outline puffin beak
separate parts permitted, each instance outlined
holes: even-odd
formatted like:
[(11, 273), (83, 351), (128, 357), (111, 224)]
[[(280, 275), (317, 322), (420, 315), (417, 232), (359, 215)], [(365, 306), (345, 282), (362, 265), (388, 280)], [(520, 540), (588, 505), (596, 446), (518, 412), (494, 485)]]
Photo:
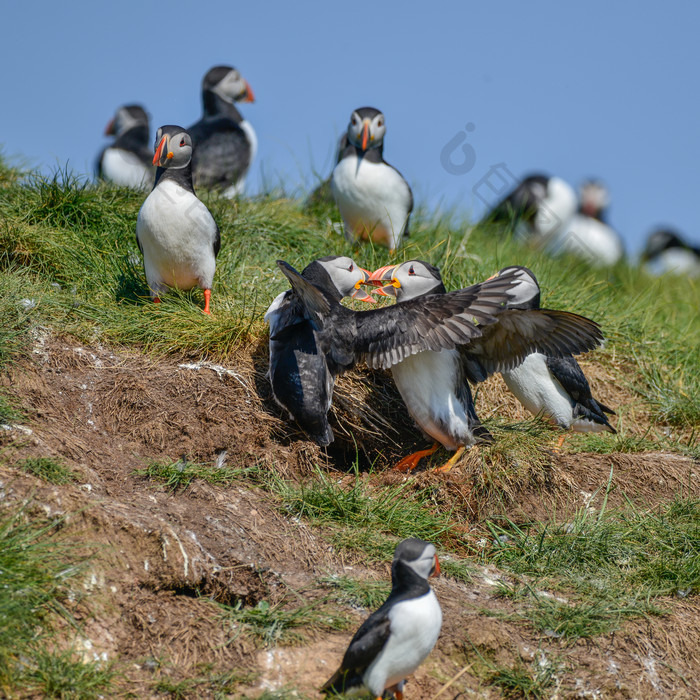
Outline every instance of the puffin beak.
[(363, 124), (362, 139), (362, 151), (366, 150), (369, 140), (369, 121), (365, 120)]
[[(379, 287), (372, 293), (382, 296), (396, 296), (396, 290), (400, 285), (399, 281), (393, 278), (393, 273), (397, 266), (398, 265), (388, 265), (374, 271), (370, 276), (368, 282)], [(384, 281), (390, 281), (390, 284), (381, 286)]]
[(430, 575), (432, 577), (436, 577), (440, 575), (440, 567), (438, 558), (436, 553), (435, 558), (435, 567), (433, 571)]
[(153, 165), (162, 166), (165, 161), (173, 157), (173, 153), (166, 148), (169, 146), (169, 136), (164, 135), (158, 145), (155, 152), (153, 160)]
[(105, 129), (104, 134), (105, 136), (109, 136), (114, 135), (115, 131), (114, 133), (115, 120), (113, 117), (106, 126)]
[(255, 101), (254, 93), (250, 85), (247, 80), (243, 80), (246, 88), (243, 99), (239, 100), (242, 102), (251, 103)]
[(489, 281), (498, 277), (498, 273), (496, 273), (485, 280), (485, 281)]
[(362, 268), (358, 268), (364, 273), (364, 278), (356, 283), (355, 286), (356, 291), (351, 296), (351, 298), (370, 303), (376, 303), (376, 299), (361, 288), (361, 285), (368, 283), (370, 276), (370, 272)]

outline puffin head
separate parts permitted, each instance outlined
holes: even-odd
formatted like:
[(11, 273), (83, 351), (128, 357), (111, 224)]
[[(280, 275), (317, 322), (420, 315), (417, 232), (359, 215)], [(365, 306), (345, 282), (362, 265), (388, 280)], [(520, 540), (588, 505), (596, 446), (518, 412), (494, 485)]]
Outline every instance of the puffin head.
[(534, 274), (529, 268), (522, 266), (509, 266), (500, 270), (497, 276), (513, 271), (517, 281), (507, 292), (511, 300), (507, 304), (507, 308), (512, 309), (540, 309), (540, 289), (536, 278)]
[(244, 79), (235, 67), (225, 66), (216, 66), (210, 69), (203, 78), (202, 87), (203, 92), (208, 91), (216, 93), (220, 98), (229, 103), (238, 102), (254, 102), (254, 94), (248, 82)]
[(601, 220), (606, 210), (610, 204), (610, 197), (609, 192), (605, 185), (599, 180), (593, 179), (585, 180), (579, 187), (580, 207), (580, 211), (586, 215)]
[(174, 125), (164, 125), (158, 129), (155, 141), (155, 152), (152, 164), (162, 168), (182, 168), (187, 166), (191, 161), (193, 150), (192, 140), (189, 134), (184, 128)]
[(373, 148), (379, 147), (383, 144), (383, 140), (386, 129), (385, 124), (385, 118), (382, 112), (372, 107), (363, 107), (353, 111), (351, 115), (347, 131), (347, 136), (350, 143), (363, 151)]
[(105, 128), (104, 136), (118, 136), (136, 126), (145, 126), (148, 130), (149, 124), (149, 118), (144, 108), (139, 105), (136, 104), (132, 105), (127, 105), (120, 107)]
[(652, 232), (649, 236), (646, 243), (645, 248), (641, 255), (642, 261), (647, 261), (655, 257), (664, 251), (670, 248), (687, 248), (687, 245), (676, 231), (670, 229), (660, 228)]
[(356, 264), (354, 260), (346, 256), (327, 256), (311, 262), (302, 272), (302, 276), (310, 281), (327, 288), (329, 279), (341, 299), (346, 296), (370, 303), (376, 303), (376, 300), (360, 286), (369, 281), (369, 272)]
[(398, 302), (405, 301), (427, 294), (445, 293), (445, 290), (439, 269), (429, 263), (419, 260), (411, 260), (400, 264), (385, 266), (374, 271), (370, 276), (368, 281), (376, 285), (380, 285), (385, 282), (389, 282), (374, 291), (378, 294), (385, 296), (390, 295), (396, 297)]
[(435, 548), (431, 543), (415, 538), (408, 538), (399, 543), (395, 550), (392, 566), (392, 578), (399, 562), (411, 569), (419, 576), (426, 580), (432, 576), (438, 576), (440, 572), (440, 567)]

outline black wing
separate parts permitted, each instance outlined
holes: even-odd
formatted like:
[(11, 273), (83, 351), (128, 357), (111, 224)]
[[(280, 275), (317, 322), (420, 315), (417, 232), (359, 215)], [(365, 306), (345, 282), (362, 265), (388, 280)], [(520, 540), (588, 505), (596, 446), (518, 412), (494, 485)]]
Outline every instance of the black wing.
[(390, 621), (388, 617), (388, 611), (383, 606), (366, 620), (353, 637), (345, 653), (340, 667), (332, 677), (321, 687), (321, 692), (341, 693), (362, 683), (362, 676), (369, 665), (373, 662), (388, 640), (390, 633)]
[(513, 274), (508, 273), (468, 288), (444, 294), (423, 296), (389, 307), (355, 314), (356, 331), (355, 348), (357, 359), (362, 359), (372, 368), (387, 368), (403, 360), (410, 355), (426, 350), (439, 351), (445, 349), (452, 349), (471, 342), (482, 335), (484, 327), (496, 323), (509, 299), (507, 292), (516, 280)]
[(483, 381), (489, 374), (510, 370), (517, 366), (532, 352), (540, 352), (550, 357), (563, 358), (590, 350), (601, 344), (603, 336), (599, 326), (596, 322), (574, 313), (544, 309), (521, 310), (509, 309), (499, 314), (497, 323), (482, 329), (482, 334), (462, 350), (467, 375), (473, 381)]
[(278, 259), (277, 264), (290, 282), (293, 291), (298, 301), (304, 309), (306, 317), (313, 321), (317, 328), (322, 328), (325, 320), (330, 311), (331, 306), (330, 302), (322, 292), (315, 286), (302, 277), (293, 267), (284, 261)]
[(564, 357), (560, 358), (546, 357), (546, 364), (552, 375), (575, 402), (574, 415), (583, 417), (606, 426), (615, 434), (615, 429), (610, 425), (605, 413), (614, 415), (614, 411), (606, 406), (597, 402), (592, 396), (589, 383), (577, 361), (572, 357)]
[(213, 248), (214, 256), (217, 257), (220, 250), (221, 243), (221, 239), (220, 232), (218, 225), (214, 221), (216, 229), (215, 239), (213, 243)]

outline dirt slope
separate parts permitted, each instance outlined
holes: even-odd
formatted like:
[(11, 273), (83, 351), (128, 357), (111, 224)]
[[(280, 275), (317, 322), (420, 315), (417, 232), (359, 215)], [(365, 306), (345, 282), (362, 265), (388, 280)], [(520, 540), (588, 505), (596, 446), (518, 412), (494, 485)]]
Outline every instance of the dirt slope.
[[(271, 401), (264, 380), (264, 347), (253, 348), (225, 368), (184, 358), (155, 361), (130, 351), (82, 346), (70, 339), (38, 335), (31, 357), (18, 363), (2, 381), (7, 391), (19, 399), (28, 418), (19, 426), (5, 426), (0, 435), (0, 506), (13, 506), (30, 499), (37, 516), (70, 513), (65, 532), (89, 547), (93, 555), (71, 606), (83, 629), (77, 641), (87, 657), (117, 660), (124, 675), (116, 684), (138, 697), (171, 697), (158, 680), (176, 681), (234, 669), (254, 673), (231, 697), (257, 697), (265, 689), (292, 687), (315, 698), (314, 690), (335, 670), (353, 629), (368, 611), (341, 608), (351, 622), (347, 632), (312, 632), (303, 646), (266, 648), (228, 624), (208, 597), (224, 603), (254, 606), (261, 601), (320, 600), (328, 593), (316, 578), (334, 574), (381, 580), (388, 578), (388, 565), (368, 568), (360, 559), (334, 553), (323, 532), (281, 513), (271, 495), (243, 482), (220, 488), (198, 481), (174, 493), (133, 473), (151, 460), (184, 457), (209, 464), (217, 458), (236, 468), (258, 464), (293, 477), (307, 473), (314, 462), (341, 470), (355, 449), (346, 432), (379, 418), (365, 397), (391, 391), (390, 382), (373, 374), (374, 383), (353, 376), (341, 383), (336, 418), (345, 422), (336, 429), (339, 446), (327, 456), (284, 422)], [(550, 669), (555, 680), (549, 692), (559, 697), (700, 697), (700, 604), (694, 599), (668, 601), (670, 615), (627, 625), (615, 634), (571, 644), (555, 638), (540, 638), (524, 623), (506, 619), (518, 604), (498, 595), (499, 571), (475, 567), (473, 580), (467, 584), (442, 577), (435, 586), (446, 620), (436, 651), (407, 686), (407, 698), (429, 698), (462, 669), (469, 667), (440, 698), (500, 696), (486, 684), (475, 653), (500, 664), (531, 663)], [(446, 502), (462, 504), (477, 522), (504, 507), (515, 518), (549, 517), (554, 503), (561, 514), (586, 504), (596, 507), (596, 491), (606, 485), (612, 464), (616, 480), (611, 503), (622, 503), (624, 493), (648, 504), (667, 501), (683, 487), (686, 493), (698, 495), (698, 464), (674, 454), (560, 455), (544, 450), (544, 481), (514, 483), (511, 499), (481, 502), (473, 486), (477, 457), (446, 477), (424, 472), (416, 481), (430, 481)], [(17, 460), (31, 456), (60, 457), (81, 476), (76, 484), (52, 487), (12, 467)], [(409, 422), (395, 421), (394, 446), (370, 436), (359, 446), (371, 460), (382, 446), (387, 462), (404, 450), (407, 436), (416, 432)], [(213, 697), (213, 688), (203, 683), (180, 697)], [(371, 478), (389, 483), (404, 476), (387, 472)], [(353, 399), (360, 406), (352, 416), (346, 410)]]

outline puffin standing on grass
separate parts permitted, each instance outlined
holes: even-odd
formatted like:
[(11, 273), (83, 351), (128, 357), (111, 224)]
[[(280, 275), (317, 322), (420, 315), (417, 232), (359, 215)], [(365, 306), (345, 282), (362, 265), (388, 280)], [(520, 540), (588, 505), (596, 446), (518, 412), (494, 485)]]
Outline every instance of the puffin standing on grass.
[[(462, 346), (469, 346), (471, 352), (489, 354), (504, 368), (514, 365), (535, 349), (558, 356), (594, 348), (602, 338), (598, 325), (580, 316), (557, 311), (508, 311), (505, 318), (501, 319), (510, 298), (508, 291), (517, 281), (515, 274), (504, 274), (468, 288), (444, 294), (424, 294), (395, 305), (365, 312), (356, 312), (341, 305), (337, 297), (327, 286), (306, 279), (284, 261), (277, 264), (288, 279), (305, 315), (314, 326), (316, 347), (325, 357), (328, 369), (333, 377), (363, 361), (373, 368), (389, 368), (423, 351), (453, 351)], [(454, 359), (432, 365), (432, 355), (426, 355), (427, 367), (418, 360), (414, 368), (417, 376), (420, 368), (420, 391), (414, 392), (420, 402), (435, 394), (429, 387), (445, 386), (458, 381)], [(449, 420), (444, 424), (440, 405), (433, 416), (437, 425), (436, 440), (452, 429), (453, 412), (449, 407), (446, 412)], [(392, 277), (391, 287), (400, 288), (411, 274), (410, 266), (405, 268), (406, 276)], [(455, 446), (462, 451), (469, 440), (465, 439)], [(458, 438), (449, 433), (449, 448)], [(436, 396), (436, 401), (446, 401), (444, 397)], [(450, 469), (455, 460), (444, 466)]]
[[(409, 356), (392, 366), (392, 374), (409, 412), (423, 432), (436, 441), (432, 448), (419, 451), (401, 460), (395, 468), (403, 471), (415, 468), (421, 458), (435, 452), (441, 444), (455, 454), (436, 471), (449, 471), (467, 448), (479, 441), (491, 441), (491, 436), (478, 420), (468, 381), (483, 381), (492, 373), (514, 367), (536, 348), (560, 357), (595, 347), (602, 339), (598, 325), (586, 318), (566, 312), (535, 308), (526, 310), (512, 309), (512, 296), (519, 283), (518, 267), (504, 272), (510, 282), (504, 293), (508, 300), (497, 311), (491, 323), (479, 326), (473, 337), (456, 347), (425, 350)], [(398, 265), (381, 268), (370, 275), (370, 282), (377, 284), (389, 281), (379, 292), (396, 296), (398, 308), (407, 304), (418, 304), (445, 297), (445, 290), (439, 270), (425, 261), (413, 260)], [(486, 288), (502, 277), (495, 276), (478, 286)]]
[(373, 107), (364, 107), (353, 111), (347, 131), (347, 143), (332, 174), (331, 181), (332, 191), (343, 220), (346, 238), (351, 242), (368, 240), (386, 246), (392, 254), (408, 234), (409, 219), (413, 208), (413, 196), (410, 186), (400, 173), (383, 159), (383, 141), (386, 128), (384, 114)]
[(442, 613), (438, 600), (428, 582), (429, 577), (439, 575), (440, 569), (435, 547), (426, 541), (412, 538), (402, 541), (396, 548), (392, 565), (392, 587), (390, 595), (382, 606), (368, 617), (353, 637), (345, 653), (340, 667), (320, 690), (327, 695), (342, 693), (365, 687), (379, 700), (383, 697), (386, 690), (392, 691), (398, 700), (402, 700), (405, 681), (427, 657), (437, 642), (442, 624)]
[[(268, 376), (275, 401), (321, 446), (326, 446), (333, 441), (333, 433), (327, 415), (331, 405), (336, 375), (329, 369), (325, 354), (318, 349), (317, 335), (320, 329), (295, 290), (291, 289), (278, 295), (267, 310), (264, 319), (270, 326), (269, 352), (270, 360)], [(328, 256), (311, 262), (301, 273), (302, 278), (313, 284), (338, 302), (347, 296), (371, 303), (377, 302), (360, 287), (369, 278), (369, 272), (357, 265), (351, 258), (342, 256)]]
[[(529, 412), (535, 415), (540, 415), (560, 427), (578, 432), (617, 432), (609, 423), (606, 413), (614, 415), (614, 411), (592, 397), (590, 385), (576, 359), (572, 356), (552, 357), (537, 351), (528, 355), (517, 366), (501, 372), (507, 386)], [(501, 270), (498, 274), (516, 274), (520, 280), (511, 293), (512, 299), (508, 304), (508, 309), (533, 310), (540, 309), (540, 288), (533, 272), (524, 266), (510, 266)], [(559, 447), (563, 444), (564, 436), (561, 437)]]
[(685, 241), (678, 232), (665, 228), (659, 228), (652, 232), (647, 240), (645, 248), (641, 255), (641, 260), (647, 273), (657, 277), (668, 273), (676, 275), (684, 275), (695, 278), (700, 277), (700, 246), (691, 244)]
[(180, 126), (166, 125), (158, 129), (153, 164), (157, 166), (154, 187), (139, 211), (136, 228), (137, 243), (144, 257), (144, 268), (151, 296), (155, 302), (160, 302), (160, 295), (170, 287), (187, 290), (197, 286), (203, 289), (205, 302), (204, 313), (210, 314), (210, 296), (220, 244), (219, 229), (207, 207), (196, 197), (192, 182), (192, 141), (187, 131)]
[(242, 192), (246, 176), (257, 150), (257, 137), (250, 123), (244, 119), (236, 107), (235, 102), (254, 102), (254, 94), (248, 82), (243, 78), (238, 70), (230, 66), (215, 66), (209, 70), (202, 80), (203, 117), (188, 129), (195, 148), (193, 163), (194, 180), (197, 187), (220, 188), (226, 197), (234, 197)]
[(97, 176), (118, 185), (139, 189), (144, 189), (152, 185), (155, 170), (152, 165), (152, 153), (150, 149), (149, 118), (143, 106), (134, 104), (120, 107), (105, 129), (105, 135), (114, 137), (114, 142), (103, 150), (98, 159), (97, 168)]

